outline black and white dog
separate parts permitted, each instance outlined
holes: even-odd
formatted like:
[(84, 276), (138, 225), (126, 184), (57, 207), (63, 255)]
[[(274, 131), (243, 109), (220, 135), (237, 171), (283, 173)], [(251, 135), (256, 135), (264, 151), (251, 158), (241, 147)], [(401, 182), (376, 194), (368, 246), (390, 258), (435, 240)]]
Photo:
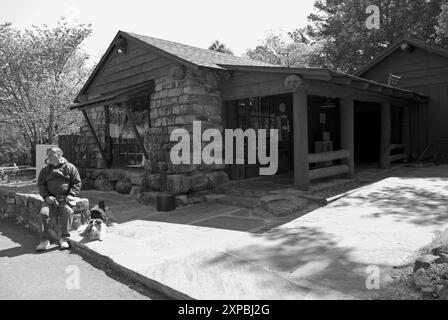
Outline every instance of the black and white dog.
[(107, 229), (107, 226), (112, 226), (117, 224), (111, 213), (108, 207), (107, 208), (104, 201), (101, 201), (90, 210), (90, 220), (87, 227), (84, 232), (84, 236), (91, 240), (91, 241), (96, 240), (103, 241), (105, 237)]

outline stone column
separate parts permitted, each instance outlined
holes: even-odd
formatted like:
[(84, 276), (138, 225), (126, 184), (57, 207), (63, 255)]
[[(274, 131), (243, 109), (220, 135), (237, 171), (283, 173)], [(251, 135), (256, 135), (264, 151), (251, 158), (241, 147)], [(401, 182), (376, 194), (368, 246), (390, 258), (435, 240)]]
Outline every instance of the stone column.
[(404, 153), (407, 155), (408, 159), (412, 158), (410, 139), (410, 120), (409, 107), (403, 107), (402, 110), (402, 139), (402, 143), (405, 147)]
[(386, 102), (381, 104), (381, 129), (380, 152), (380, 158), (379, 160), (381, 169), (386, 169), (390, 167), (390, 156), (391, 134), (391, 107), (390, 103)]
[(340, 98), (340, 117), (341, 139), (341, 149), (346, 150), (350, 152), (350, 157), (343, 161), (349, 166), (350, 170), (347, 175), (347, 178), (353, 178), (354, 176), (354, 119), (354, 102), (353, 97)]
[(307, 105), (307, 93), (302, 89), (297, 89), (299, 90), (293, 93), (293, 121), (294, 135), (293, 139), (294, 157), (294, 177), (295, 187), (304, 191), (309, 189), (309, 171), (308, 152), (309, 154), (308, 145), (308, 128)]

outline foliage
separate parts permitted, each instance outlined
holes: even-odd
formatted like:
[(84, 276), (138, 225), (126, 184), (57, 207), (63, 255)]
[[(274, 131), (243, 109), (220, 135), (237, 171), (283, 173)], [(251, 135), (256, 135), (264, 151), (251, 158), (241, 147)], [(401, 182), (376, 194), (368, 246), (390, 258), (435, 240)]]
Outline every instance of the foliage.
[(8, 23), (0, 25), (0, 121), (2, 128), (14, 128), (18, 133), (17, 139), (24, 142), (32, 151), (38, 143), (54, 143), (57, 135), (73, 133), (79, 130), (80, 119), (79, 115), (69, 112), (68, 107), (88, 75), (90, 71), (86, 65), (88, 56), (81, 51), (81, 43), (91, 34), (91, 25), (81, 25), (69, 26), (65, 20), (61, 19), (56, 27), (51, 28), (46, 25), (23, 31), (18, 30)]
[(299, 67), (305, 67), (310, 65), (311, 55), (312, 51), (316, 49), (319, 45), (310, 46), (296, 41), (292, 41), (292, 39), (286, 39), (278, 34), (270, 33), (262, 43), (254, 49), (247, 50), (246, 55), (249, 58), (277, 65), (292, 67), (292, 66)]
[[(306, 27), (294, 30), (288, 34), (296, 41), (310, 45), (317, 43), (322, 44), (322, 51), (317, 53), (313, 58), (313, 62), (319, 65), (324, 65), (337, 70), (350, 73), (368, 62), (392, 43), (404, 37), (411, 37), (418, 38), (430, 43), (446, 46), (448, 42), (446, 37), (448, 16), (446, 0), (430, 0), (426, 1), (406, 0), (317, 0), (314, 5), (317, 12), (308, 16), (309, 23)], [(369, 5), (378, 5), (380, 16), (380, 22), (379, 29), (367, 28), (366, 21), (372, 12), (365, 13)]]
[[(448, 0), (323, 0), (318, 0), (314, 2), (315, 11), (308, 16), (308, 25), (302, 28), (298, 28), (287, 33), (286, 41), (281, 34), (269, 34), (263, 42), (254, 49), (249, 49), (246, 54), (250, 58), (270, 63), (287, 66), (299, 66), (324, 67), (343, 72), (351, 73), (368, 62), (392, 43), (404, 37), (411, 37), (418, 38), (430, 43), (448, 47)], [(365, 10), (371, 5), (376, 5), (379, 10), (379, 29), (367, 27), (366, 22), (373, 12)]]
[(217, 40), (210, 45), (209, 50), (211, 50), (228, 54), (234, 55), (234, 54), (230, 49), (226, 47), (226, 45), (221, 43)]

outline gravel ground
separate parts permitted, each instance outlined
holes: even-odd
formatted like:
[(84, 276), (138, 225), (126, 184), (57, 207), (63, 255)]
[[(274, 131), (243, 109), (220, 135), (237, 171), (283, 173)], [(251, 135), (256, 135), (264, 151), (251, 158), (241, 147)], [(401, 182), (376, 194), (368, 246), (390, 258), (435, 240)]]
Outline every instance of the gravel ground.
[[(419, 289), (415, 286), (413, 278), (413, 268), (415, 259), (426, 254), (431, 254), (432, 249), (435, 248), (448, 245), (448, 230), (436, 234), (432, 242), (428, 245), (420, 249), (409, 262), (410, 265), (402, 266), (394, 270), (392, 277), (394, 279), (389, 285), (389, 286), (377, 292), (375, 299), (386, 300), (423, 300), (422, 294)], [(425, 273), (431, 278), (431, 282), (436, 285), (443, 285), (448, 279), (448, 264), (441, 264), (437, 265), (432, 265)]]

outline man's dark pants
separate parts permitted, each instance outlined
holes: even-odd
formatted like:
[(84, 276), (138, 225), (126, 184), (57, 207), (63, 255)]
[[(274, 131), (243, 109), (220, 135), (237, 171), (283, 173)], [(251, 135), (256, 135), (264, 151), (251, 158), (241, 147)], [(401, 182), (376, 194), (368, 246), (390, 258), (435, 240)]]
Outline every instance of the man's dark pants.
[(69, 232), (73, 219), (73, 205), (65, 201), (65, 196), (63, 197), (55, 197), (57, 200), (59, 205), (44, 203), (41, 208), (40, 212), (41, 222), (41, 241), (49, 240), (50, 236), (49, 235), (50, 217), (55, 216), (59, 219), (61, 230), (61, 237), (71, 237)]

